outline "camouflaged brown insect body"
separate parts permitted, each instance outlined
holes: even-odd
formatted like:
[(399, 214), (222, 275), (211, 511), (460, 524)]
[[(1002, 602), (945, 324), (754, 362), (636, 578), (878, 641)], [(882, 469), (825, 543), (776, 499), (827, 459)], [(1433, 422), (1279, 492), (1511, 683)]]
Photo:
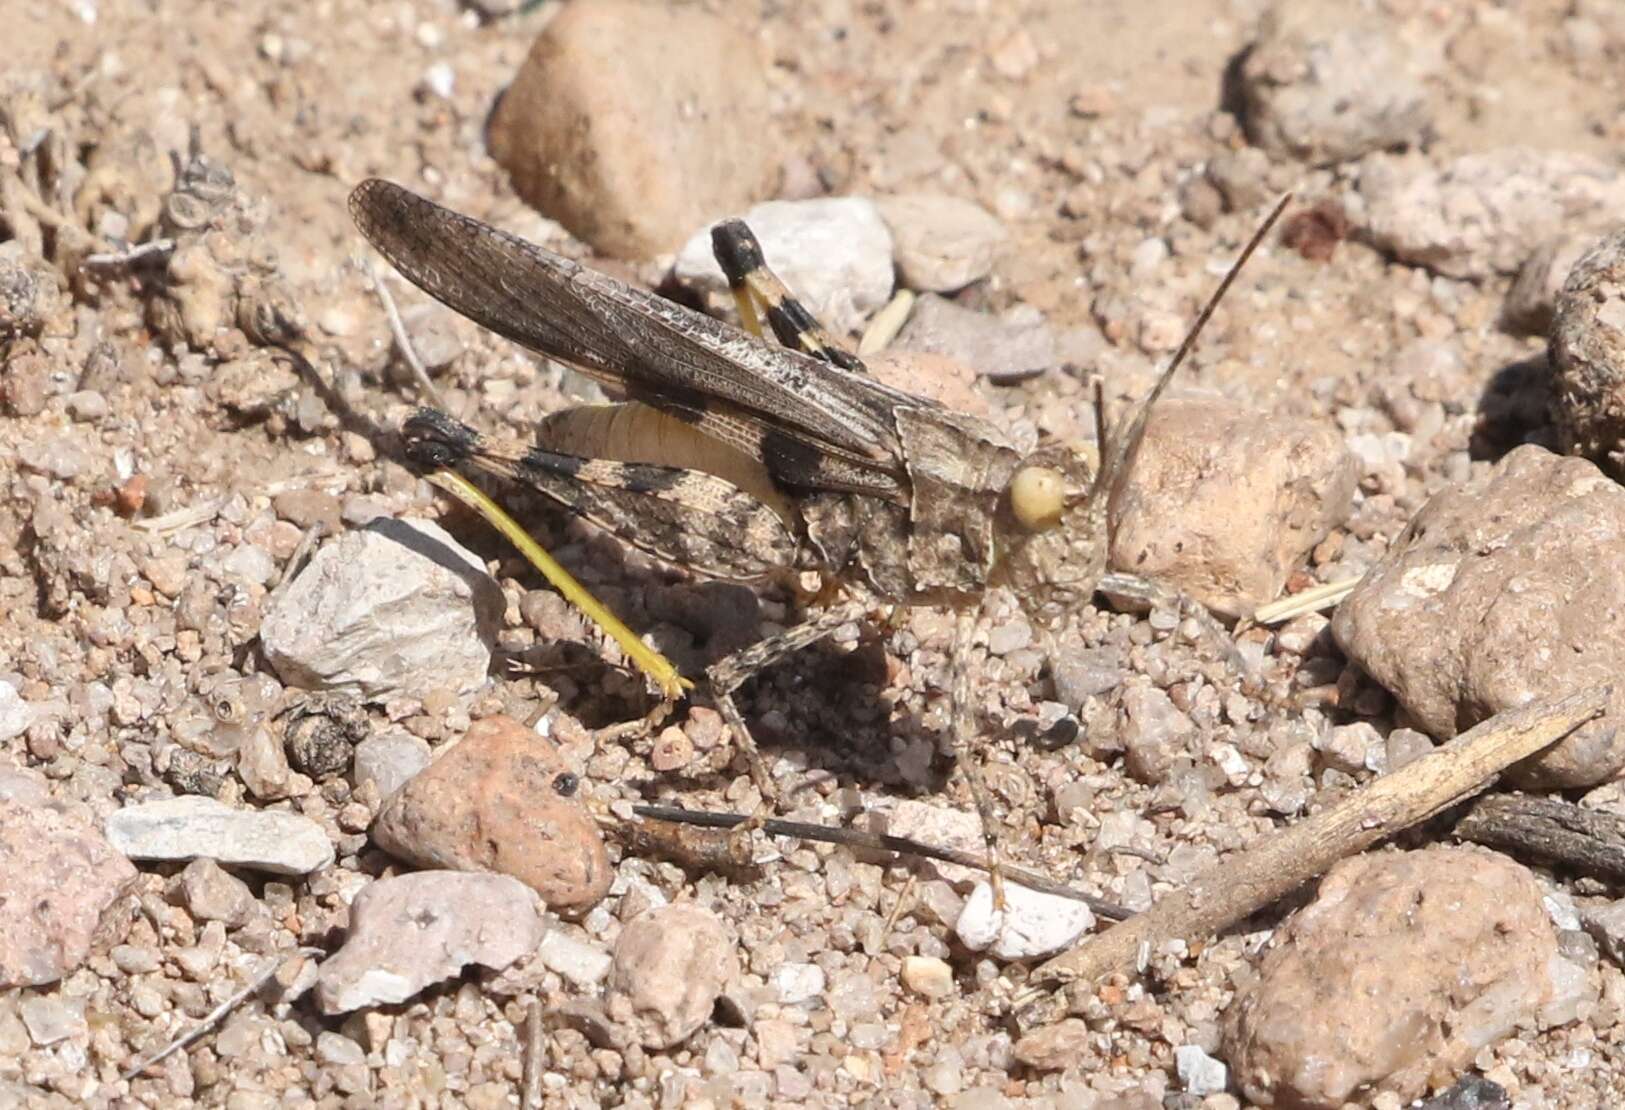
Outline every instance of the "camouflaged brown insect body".
[[(1025, 460), (1001, 430), (987, 422), (886, 386), (861, 371), (862, 363), (825, 339), (807, 340), (817, 325), (794, 300), (770, 300), (766, 315), (777, 336), (811, 344), (825, 359), (769, 344), (739, 329), (631, 287), (382, 181), (368, 181), (352, 196), (352, 212), (365, 235), (415, 284), (478, 323), (625, 391), (629, 403), (565, 411), (541, 422), (535, 447), (483, 436), (430, 409), (415, 415), (404, 428), (410, 451), (433, 466), (466, 461), (531, 487), (657, 557), (718, 578), (753, 579), (781, 570), (815, 570), (841, 581), (859, 577), (885, 602), (960, 607), (976, 604), (991, 583), (1009, 584), (1037, 618), (1049, 622), (1089, 596), (1104, 569), (1103, 516), (1083, 460), (1057, 447)], [(1011, 479), (1027, 465), (1056, 467), (1065, 477), (1069, 495), (1059, 525), (1034, 532), (1017, 520), (1008, 502)], [(729, 274), (761, 272), (760, 256), (736, 251)], [(622, 434), (616, 451), (606, 446), (615, 422), (642, 429), (641, 439)], [(729, 242), (755, 250), (747, 231)], [(752, 467), (765, 472), (766, 486), (748, 479)], [(703, 446), (678, 442), (686, 433), (696, 433)]]

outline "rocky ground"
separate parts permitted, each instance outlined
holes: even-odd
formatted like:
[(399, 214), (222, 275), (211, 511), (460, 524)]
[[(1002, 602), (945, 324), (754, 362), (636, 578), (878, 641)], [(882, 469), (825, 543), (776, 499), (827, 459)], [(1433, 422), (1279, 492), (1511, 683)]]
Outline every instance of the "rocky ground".
[[(616, 0), (231, 6), (80, 0), (8, 11), (0, 155), (0, 1103), (32, 1105), (899, 1105), (1113, 1107), (1615, 1105), (1625, 1096), (1625, 905), (1613, 880), (1452, 841), (1453, 810), (1233, 928), (1145, 952), (1141, 972), (1031, 1004), (1035, 966), (1097, 926), (1081, 903), (1016, 888), (1002, 920), (977, 874), (832, 844), (674, 836), (633, 819), (634, 802), (751, 812), (761, 799), (716, 710), (701, 696), (646, 733), (617, 728), (654, 706), (642, 678), (492, 533), (406, 466), (391, 433), (416, 397), (390, 312), (457, 417), (515, 435), (599, 387), (478, 330), (395, 277), (350, 224), (348, 190), (376, 174), (628, 281), (728, 314), (704, 245), (709, 219), (746, 212), (774, 266), (838, 332), (888, 343), (875, 372), (990, 420), (1014, 440), (1094, 447), (1097, 382), (1113, 419), (1129, 410), (1280, 192), (1297, 198), (1214, 316), (1114, 508), (1113, 561), (1240, 623), (1220, 634), (1191, 607), (1106, 595), (1050, 628), (1010, 589), (989, 594), (969, 657), (977, 747), (1008, 859), (1138, 912), (1236, 851), (1333, 804), (1500, 711), (1614, 678), (1625, 664), (1625, 466), (1621, 454), (1625, 226), (1625, 15), (1612, 0), (1256, 4), (948, 0), (628, 6)], [(740, 696), (789, 816), (976, 848), (981, 837), (948, 741), (953, 615), (924, 609), (853, 623), (764, 672)], [(655, 561), (545, 505), (509, 500), (561, 561), (687, 674), (797, 621), (809, 583), (717, 584)], [(1625, 814), (1619, 703), (1508, 779), (1606, 821)], [(1284, 592), (1360, 580), (1339, 607), (1274, 626), (1247, 619)], [(292, 338), (331, 386), (318, 388), (277, 345)]]

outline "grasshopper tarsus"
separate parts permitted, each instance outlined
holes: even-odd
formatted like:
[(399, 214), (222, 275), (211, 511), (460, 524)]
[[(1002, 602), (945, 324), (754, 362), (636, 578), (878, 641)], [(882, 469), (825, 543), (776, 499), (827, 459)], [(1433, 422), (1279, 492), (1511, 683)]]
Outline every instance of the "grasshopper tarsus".
[(405, 453), (410, 460), (421, 466), (436, 469), (454, 466), (466, 459), (479, 439), (478, 434), (471, 428), (434, 408), (418, 408), (402, 425), (402, 439)]

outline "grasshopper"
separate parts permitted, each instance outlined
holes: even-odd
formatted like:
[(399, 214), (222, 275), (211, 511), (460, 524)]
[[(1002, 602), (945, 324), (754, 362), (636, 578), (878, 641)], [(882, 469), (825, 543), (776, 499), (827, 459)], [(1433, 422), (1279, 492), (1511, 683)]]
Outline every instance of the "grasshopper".
[[(994, 424), (882, 384), (828, 334), (765, 266), (759, 245), (742, 221), (726, 220), (713, 229), (713, 245), (749, 332), (640, 290), (379, 179), (360, 184), (349, 198), (354, 221), (369, 241), (417, 287), (473, 321), (531, 350), (564, 361), (624, 394), (624, 402), (566, 409), (542, 420), (534, 443), (486, 436), (434, 409), (419, 409), (402, 427), (408, 457), (427, 467), (472, 467), (527, 486), (651, 555), (713, 578), (749, 582), (809, 570), (853, 596), (826, 605), (799, 625), (710, 666), (705, 678), (767, 803), (776, 795), (732, 694), (754, 672), (865, 614), (870, 598), (900, 606), (943, 606), (956, 612), (951, 699), (952, 739), (981, 818), (996, 891), (1002, 894), (989, 810), (970, 749), (968, 642), (988, 588), (1008, 586), (1034, 621), (1048, 627), (1090, 600), (1105, 573), (1110, 504), (1143, 437), (1147, 417), (1231, 281), (1287, 204), (1282, 200), (1245, 249), (1124, 432), (1101, 438), (1099, 468), (1065, 445), (1048, 443), (1025, 455)], [(779, 344), (760, 335), (763, 317)]]

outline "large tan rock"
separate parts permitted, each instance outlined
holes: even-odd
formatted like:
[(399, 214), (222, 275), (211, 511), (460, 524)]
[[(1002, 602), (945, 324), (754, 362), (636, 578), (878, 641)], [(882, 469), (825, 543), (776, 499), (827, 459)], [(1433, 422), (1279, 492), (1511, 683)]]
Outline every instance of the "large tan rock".
[(1333, 1109), (1351, 1101), (1366, 1105), (1378, 1092), (1391, 1092), (1407, 1102), (1432, 1086), (1448, 1086), (1480, 1049), (1498, 1042), (1520, 1025), (1535, 1025), (1569, 971), (1560, 953), (1554, 928), (1543, 907), (1541, 888), (1526, 869), (1505, 857), (1476, 847), (1440, 847), (1416, 852), (1371, 854), (1339, 862), (1322, 882), (1317, 898), (1280, 927), (1255, 979), (1239, 990), (1224, 1018), (1224, 1054), (1243, 1093), (1257, 1105)]
[[(40, 784), (34, 797), (9, 798), (8, 784), (0, 781), (0, 990), (47, 985), (75, 972), (96, 948), (118, 941), (130, 916), (119, 904), (138, 878), (135, 868), (97, 832), (59, 806), (46, 802), (44, 785)], [(6, 777), (22, 779), (20, 772)]]
[(1376, 247), (1398, 260), (1450, 277), (1476, 279), (1515, 274), (1535, 249), (1558, 235), (1591, 230), (1598, 233), (1625, 220), (1625, 175), (1610, 161), (1582, 153), (1511, 147), (1462, 155), (1445, 163), (1430, 157), (1373, 155), (1360, 162), (1358, 188), (1364, 203), (1363, 233)]
[(1135, 466), (1113, 508), (1115, 524), (1108, 562), (1114, 570), (1140, 575), (1181, 590), (1218, 613), (1238, 617), (1275, 598), (1310, 550), (1348, 515), (1357, 478), (1357, 465), (1335, 428), (1260, 412), (1220, 399), (1177, 398), (1161, 401), (1153, 412)]
[(1423, 729), (1443, 740), (1504, 710), (1610, 681), (1616, 686), (1608, 714), (1512, 770), (1514, 780), (1527, 787), (1582, 787), (1607, 781), (1625, 766), (1625, 738), (1618, 733), (1625, 711), (1625, 590), (1625, 491), (1587, 461), (1555, 455), (1534, 445), (1512, 451), (1486, 475), (1438, 493), (1417, 513), (1407, 529), (1339, 607), (1332, 622), (1333, 635), (1350, 658), (1389, 690)]
[(373, 838), (386, 852), (422, 867), (503, 873), (520, 880), (541, 895), (551, 909), (566, 914), (587, 910), (606, 895), (613, 875), (598, 827), (574, 794), (577, 782), (550, 741), (508, 717), (498, 716), (476, 722), (463, 737), (392, 796), (371, 830)]
[(493, 114), (489, 134), (490, 152), (509, 171), (519, 195), (602, 253), (623, 258), (645, 258), (676, 249), (694, 229), (765, 198), (775, 186), (781, 162), (770, 115), (764, 69), (753, 42), (721, 20), (700, 10), (622, 0), (569, 4), (543, 31)]

